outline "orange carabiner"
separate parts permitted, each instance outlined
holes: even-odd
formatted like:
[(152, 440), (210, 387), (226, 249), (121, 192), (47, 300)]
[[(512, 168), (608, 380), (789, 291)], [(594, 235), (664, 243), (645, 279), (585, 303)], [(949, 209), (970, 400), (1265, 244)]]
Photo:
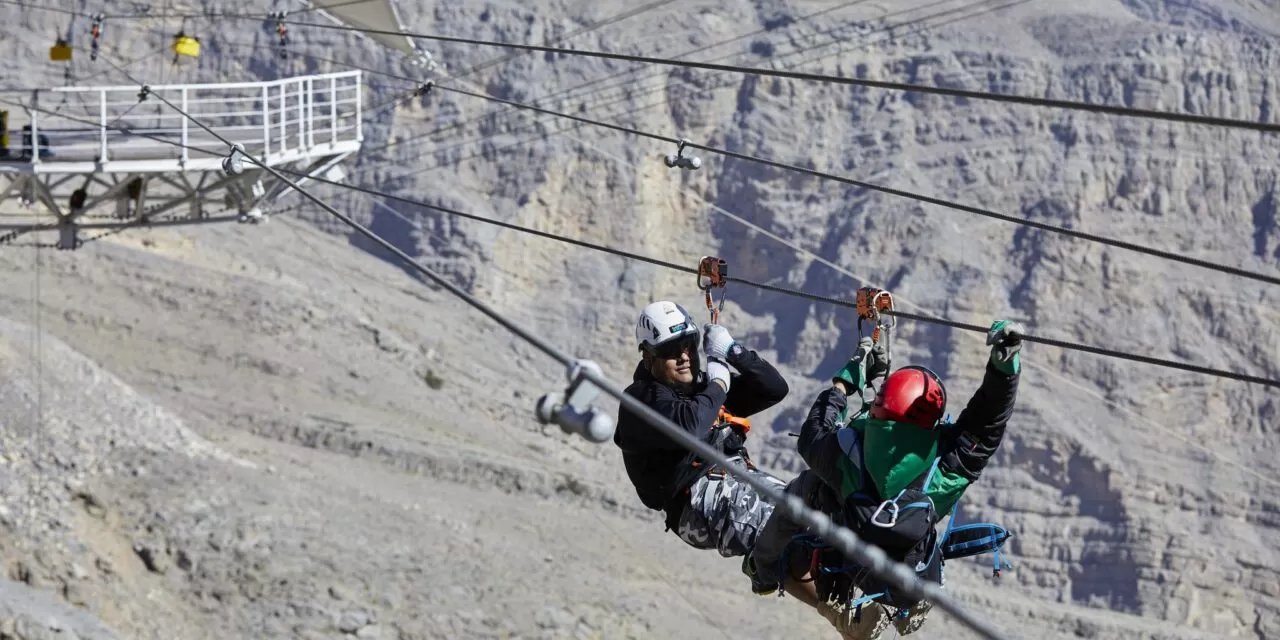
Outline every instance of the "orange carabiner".
[[(874, 344), (879, 344), (882, 336), (882, 329), (887, 332), (896, 325), (896, 320), (892, 315), (886, 316), (883, 312), (891, 312), (895, 309), (892, 294), (888, 291), (872, 287), (861, 287), (857, 292), (855, 305), (858, 316), (858, 327), (859, 335), (862, 335), (863, 321), (869, 321), (875, 323), (871, 336)], [(886, 351), (888, 351), (888, 340), (886, 340)]]
[(700, 261), (698, 269), (698, 286), (704, 293), (706, 305), (711, 315), (711, 322), (717, 325), (720, 312), (723, 309), (725, 298), (721, 293), (718, 305), (714, 304), (711, 289), (716, 288), (724, 289), (727, 283), (727, 264), (725, 260), (711, 256), (703, 256)]

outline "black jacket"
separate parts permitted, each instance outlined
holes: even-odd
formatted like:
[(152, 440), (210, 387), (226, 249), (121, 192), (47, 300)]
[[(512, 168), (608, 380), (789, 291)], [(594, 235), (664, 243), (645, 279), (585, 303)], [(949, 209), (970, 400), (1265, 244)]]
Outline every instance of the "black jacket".
[[(680, 392), (656, 380), (642, 362), (637, 366), (632, 384), (624, 390), (702, 441), (707, 443), (721, 407), (737, 417), (747, 417), (772, 407), (785, 398), (789, 391), (788, 385), (777, 370), (753, 351), (745, 350), (728, 361), (739, 373), (731, 374), (730, 390), (726, 393), (720, 386), (701, 377), (690, 392)], [(669, 519), (678, 514), (679, 496), (684, 487), (676, 486), (692, 458), (688, 450), (623, 406), (619, 411), (614, 441), (622, 451), (626, 470), (642, 502), (651, 509), (668, 511)]]

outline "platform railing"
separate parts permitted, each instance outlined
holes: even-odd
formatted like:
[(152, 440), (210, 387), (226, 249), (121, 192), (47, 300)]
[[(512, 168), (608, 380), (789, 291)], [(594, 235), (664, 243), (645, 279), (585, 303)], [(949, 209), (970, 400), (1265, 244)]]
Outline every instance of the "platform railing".
[[(38, 109), (7, 108), (8, 149), (0, 150), (0, 164), (28, 164), (34, 167), (55, 163), (93, 164), (100, 170), (161, 171), (185, 168), (195, 160), (203, 167), (209, 160), (227, 155), (227, 145), (182, 114), (187, 113), (229, 141), (241, 143), (247, 151), (272, 163), (332, 152), (362, 141), (361, 71), (348, 71), (253, 83), (222, 83), (149, 86), (150, 94), (141, 99), (139, 86), (68, 87), (29, 92), (26, 101)], [(183, 111), (171, 108), (155, 96), (162, 96)]]

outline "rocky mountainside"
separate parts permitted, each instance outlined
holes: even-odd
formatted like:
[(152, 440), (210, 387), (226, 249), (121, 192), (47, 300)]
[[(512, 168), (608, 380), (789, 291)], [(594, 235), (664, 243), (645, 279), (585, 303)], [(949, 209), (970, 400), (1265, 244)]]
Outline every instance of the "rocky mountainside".
[[(315, 208), (259, 226), (128, 232), (65, 254), (6, 249), (0, 291), (6, 304), (0, 552), (13, 585), (0, 585), (0, 633), (32, 638), (69, 628), (82, 637), (651, 637), (695, 633), (767, 638), (832, 633), (795, 601), (751, 598), (736, 563), (683, 548), (635, 498), (611, 446), (592, 446), (532, 421), (533, 399), (562, 383), (563, 372), (488, 320), (412, 277)], [(665, 168), (668, 144), (436, 91), (368, 114), (365, 147), (349, 179), (400, 195), (691, 266), (704, 254), (725, 257), (736, 276), (843, 298), (864, 282), (892, 288), (902, 308), (977, 324), (1014, 316), (1041, 335), (1274, 377), (1280, 374), (1280, 315), (1267, 285), (704, 152), (696, 173)], [(949, 566), (948, 586), (1017, 637), (1263, 638), (1280, 634), (1280, 467), (1274, 460), (1280, 394), (1241, 383), (1030, 344), (1019, 410), (1003, 452), (962, 504), (962, 519), (999, 521), (1018, 533), (1006, 549), (1015, 567), (993, 582), (987, 557)], [(1272, 274), (1279, 265), (1277, 136), (1164, 122), (559, 55), (525, 54), (452, 82), (445, 80), (508, 51), (422, 41), (441, 65), (441, 83), (545, 107)], [(650, 55), (707, 60), (1277, 122), (1280, 1), (918, 2), (671, 3), (571, 40), (574, 47)], [(675, 298), (704, 318), (693, 276), (333, 187), (315, 190), (492, 304), (625, 382), (634, 366), (633, 316), (650, 299)], [(188, 20), (206, 46), (199, 64), (176, 69), (153, 52), (179, 20), (112, 20), (105, 53), (148, 82), (268, 79), (353, 65), (417, 78), (422, 72), (369, 42), (339, 31), (292, 27), (294, 57), (279, 60), (267, 22)], [(793, 385), (787, 402), (754, 420), (758, 456), (785, 478), (802, 468), (787, 433), (857, 340), (851, 311), (733, 284), (723, 318), (739, 339), (777, 362)], [(542, 43), (631, 8), (621, 3), (399, 3), (405, 21), (423, 33)], [(986, 350), (979, 335), (903, 320), (895, 337), (896, 364), (924, 363), (947, 378), (954, 415), (977, 384)], [(61, 77), (43, 53), (66, 16), (4, 4), (0, 47), (23, 65), (10, 88)], [(371, 106), (412, 88), (401, 79), (365, 74)], [(269, 4), (208, 2), (186, 9), (266, 13)], [(126, 78), (77, 59), (82, 83)], [(960, 637), (939, 612), (920, 637)]]

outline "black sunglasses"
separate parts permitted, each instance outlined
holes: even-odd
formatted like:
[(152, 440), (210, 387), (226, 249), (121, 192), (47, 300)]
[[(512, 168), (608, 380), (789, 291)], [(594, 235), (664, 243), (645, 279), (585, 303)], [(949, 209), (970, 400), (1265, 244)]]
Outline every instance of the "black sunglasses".
[(696, 353), (697, 347), (697, 335), (692, 335), (684, 337), (649, 348), (656, 357), (663, 359), (670, 359), (677, 358), (683, 351), (688, 350), (691, 356)]

